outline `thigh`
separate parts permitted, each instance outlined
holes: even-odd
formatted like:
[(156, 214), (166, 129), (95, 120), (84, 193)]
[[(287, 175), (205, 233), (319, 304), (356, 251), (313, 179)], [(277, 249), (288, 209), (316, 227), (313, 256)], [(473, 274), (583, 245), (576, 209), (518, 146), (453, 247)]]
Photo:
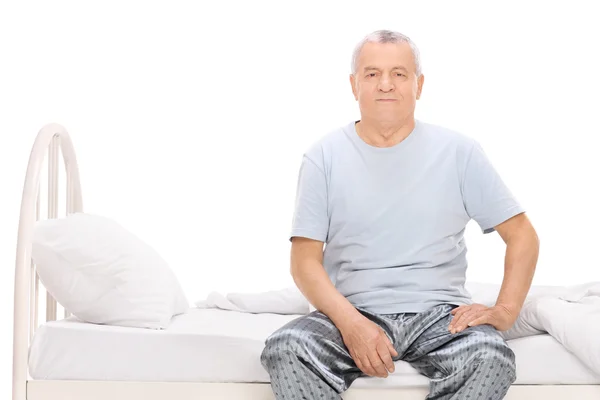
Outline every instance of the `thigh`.
[(280, 328), (267, 338), (262, 356), (263, 364), (270, 362), (277, 362), (284, 354), (298, 359), (305, 366), (339, 392), (347, 389), (353, 380), (362, 375), (362, 371), (357, 367), (343, 341), (340, 331), (326, 315), (318, 310), (293, 320)]
[(510, 370), (514, 368), (514, 354), (495, 327), (486, 324), (468, 328), (458, 333), (453, 334), (447, 329), (453, 317), (450, 312), (455, 306), (448, 306), (445, 315), (430, 326), (412, 343), (405, 358), (411, 365), (430, 378), (442, 378), (454, 374), (468, 366), (473, 367), (485, 362), (491, 362), (496, 363)]

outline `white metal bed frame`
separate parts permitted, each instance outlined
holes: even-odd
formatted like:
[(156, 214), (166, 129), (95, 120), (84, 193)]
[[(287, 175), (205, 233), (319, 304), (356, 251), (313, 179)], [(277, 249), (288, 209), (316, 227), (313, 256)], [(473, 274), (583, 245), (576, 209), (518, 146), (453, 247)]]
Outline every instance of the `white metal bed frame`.
[[(28, 373), (28, 348), (38, 325), (39, 279), (31, 258), (31, 244), (34, 225), (40, 218), (40, 177), (47, 151), (48, 157), (48, 218), (58, 218), (58, 193), (59, 149), (62, 153), (66, 174), (66, 213), (83, 212), (81, 187), (77, 161), (72, 141), (65, 128), (57, 124), (45, 125), (38, 133), (29, 158), (23, 190), (18, 233), (15, 276), (13, 345), (13, 400), (106, 400), (154, 400), (176, 398), (182, 400), (203, 399), (273, 400), (274, 396), (269, 383), (149, 382), (32, 380)], [(510, 400), (540, 399), (555, 400), (570, 398), (580, 400), (600, 399), (600, 385), (512, 385), (505, 399)], [(412, 387), (383, 389), (351, 388), (341, 396), (348, 400), (364, 400), (376, 398), (382, 400), (423, 400), (429, 391), (427, 387)], [(46, 321), (57, 320), (57, 303), (47, 292), (46, 299)], [(65, 309), (65, 317), (69, 315)]]

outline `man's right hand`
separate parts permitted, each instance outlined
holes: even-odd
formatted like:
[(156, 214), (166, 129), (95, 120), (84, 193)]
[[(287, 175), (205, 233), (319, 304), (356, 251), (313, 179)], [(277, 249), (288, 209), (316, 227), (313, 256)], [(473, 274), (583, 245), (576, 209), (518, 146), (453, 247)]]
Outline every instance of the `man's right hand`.
[(358, 368), (369, 376), (386, 377), (395, 370), (392, 358), (398, 356), (398, 354), (382, 328), (361, 314), (360, 316), (352, 321), (348, 321), (339, 329), (341, 333), (343, 340)]

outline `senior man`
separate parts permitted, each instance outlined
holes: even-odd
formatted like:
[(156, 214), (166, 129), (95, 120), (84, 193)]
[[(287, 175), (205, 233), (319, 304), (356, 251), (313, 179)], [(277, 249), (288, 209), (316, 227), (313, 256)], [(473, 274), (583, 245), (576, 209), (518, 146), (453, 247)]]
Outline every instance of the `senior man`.
[[(530, 287), (538, 258), (539, 240), (524, 210), (492, 165), (477, 141), (452, 130), (415, 119), (415, 104), (421, 95), (424, 81), (418, 49), (411, 39), (397, 32), (382, 30), (367, 35), (356, 47), (352, 60), (351, 87), (362, 117), (328, 133), (305, 152), (300, 169), (291, 237), (291, 271), (294, 281), (316, 310), (284, 325), (267, 339), (260, 361), (269, 374), (276, 399), (338, 399), (360, 375), (386, 377), (394, 371), (394, 361), (404, 360), (431, 380), (428, 399), (502, 399), (516, 378), (514, 354), (498, 332), (513, 326)], [(464, 230), (472, 218), (485, 233), (497, 231), (506, 244), (504, 279), (494, 307), (474, 304), (464, 286), (467, 266)]]

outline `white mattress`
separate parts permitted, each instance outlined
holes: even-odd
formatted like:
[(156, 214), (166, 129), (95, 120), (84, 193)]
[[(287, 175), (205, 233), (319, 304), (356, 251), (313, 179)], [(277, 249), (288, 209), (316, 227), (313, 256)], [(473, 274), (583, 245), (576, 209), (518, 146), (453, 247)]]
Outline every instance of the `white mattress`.
[[(214, 309), (192, 309), (185, 314), (175, 317), (170, 327), (163, 331), (95, 325), (80, 322), (73, 318), (42, 324), (35, 335), (29, 353), (29, 372), (32, 379), (55, 380), (160, 381), (165, 382), (269, 382), (269, 376), (259, 362), (265, 339), (274, 331), (299, 315), (252, 314)], [(599, 384), (600, 379), (548, 334), (508, 341), (517, 358), (517, 384)], [(398, 361), (395, 373), (386, 378), (362, 377), (353, 383), (353, 387), (383, 387), (428, 386), (429, 380), (415, 371), (407, 362)]]

